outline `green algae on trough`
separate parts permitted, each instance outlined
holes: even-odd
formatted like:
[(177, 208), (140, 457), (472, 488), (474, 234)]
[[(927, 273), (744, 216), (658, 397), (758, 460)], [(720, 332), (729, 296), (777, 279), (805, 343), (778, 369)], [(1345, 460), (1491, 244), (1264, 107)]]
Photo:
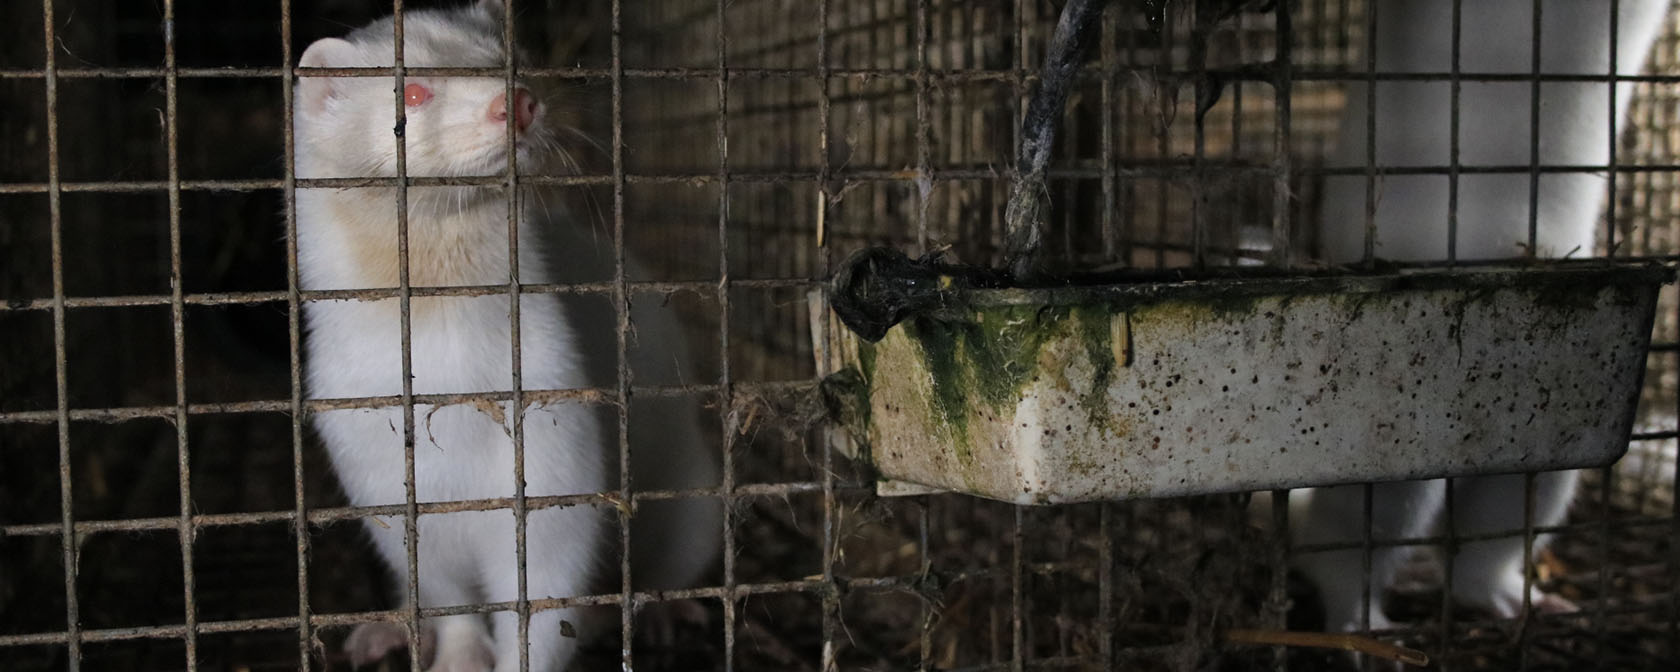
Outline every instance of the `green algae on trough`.
[(830, 321), (821, 372), (853, 371), (824, 381), (824, 392), (846, 389), (847, 412), (835, 414), (850, 436), (849, 454), (875, 464), (881, 477), (1023, 503), (1087, 501), (1588, 466), (1607, 463), (1625, 448), (1659, 286), (1672, 274), (1659, 266), (1538, 267), (1407, 271), (1382, 275), (1207, 280), (1037, 289), (969, 290), (944, 304), (959, 307), (910, 317), (871, 346)]
[(982, 404), (993, 413), (1004, 414), (1020, 399), (1023, 385), (1047, 373), (1041, 370), (1040, 351), (1048, 341), (1071, 337), (1079, 337), (1092, 352), (1108, 353), (1108, 312), (1099, 306), (1002, 306), (974, 310), (971, 321), (944, 320), (923, 316), (908, 321), (901, 327), (906, 338), (921, 348), (925, 369), (931, 378), (933, 410), (954, 435), (960, 445), (967, 440), (968, 417), (973, 406)]
[[(877, 461), (926, 459), (972, 487), (980, 487), (1000, 469), (1008, 472), (1010, 436), (1017, 427), (1021, 399), (1036, 396), (1028, 389), (1050, 385), (1077, 402), (1082, 427), (1110, 426), (1106, 388), (1115, 364), (1112, 321), (1115, 315), (1106, 305), (1085, 306), (1006, 305), (976, 308), (963, 320), (919, 316), (896, 327), (878, 344), (858, 343), (859, 366), (871, 372), (872, 417), (900, 418), (863, 428), (849, 422), (853, 435), (867, 438), (868, 444), (899, 445), (912, 438), (928, 448), (918, 459), (900, 453), (870, 456)], [(1077, 384), (1069, 381), (1070, 347), (1081, 352)]]

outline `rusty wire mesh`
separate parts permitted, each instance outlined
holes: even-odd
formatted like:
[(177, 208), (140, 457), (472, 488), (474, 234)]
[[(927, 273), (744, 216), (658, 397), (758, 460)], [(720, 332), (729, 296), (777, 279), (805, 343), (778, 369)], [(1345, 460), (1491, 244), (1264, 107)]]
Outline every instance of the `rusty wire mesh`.
[[(1285, 548), (1249, 520), (1241, 496), (1028, 509), (951, 495), (876, 498), (871, 475), (833, 456), (811, 427), (812, 326), (802, 300), (840, 254), (871, 242), (995, 263), (1018, 116), (1057, 10), (1053, 2), (708, 0), (638, 3), (516, 1), (517, 32), (540, 65), (520, 75), (549, 88), (567, 121), (604, 145), (580, 149), (581, 173), (520, 179), (551, 186), (579, 220), (643, 258), (649, 274), (519, 290), (588, 293), (662, 304), (685, 318), (704, 378), (675, 384), (522, 394), (528, 399), (680, 396), (704, 399), (726, 446), (727, 552), (715, 584), (669, 596), (607, 591), (580, 601), (615, 606), (633, 640), (628, 602), (698, 597), (710, 619), (672, 642), (629, 646), (635, 667), (668, 669), (1327, 669), (1341, 659), (1221, 645), (1215, 627), (1283, 624)], [(281, 213), (297, 181), (286, 163), (289, 74), (302, 45), (391, 11), (384, 0), (118, 3), (48, 0), (0, 7), (0, 142), (0, 660), (7, 669), (347, 669), (335, 648), (353, 623), (417, 615), (396, 605), (355, 524), (370, 515), (553, 506), (598, 498), (530, 498), (356, 509), (347, 507), (303, 421), (314, 410), (508, 398), (506, 394), (307, 401), (298, 375), (301, 303), (351, 294), (299, 292)], [(1116, 6), (1104, 17), (1102, 48), (1071, 102), (1052, 175), (1058, 255), (1064, 264), (1170, 267), (1262, 261), (1275, 254), (1274, 223), (1309, 219), (1317, 177), (1312, 167), (1334, 142), (1343, 80), (1360, 67), (1365, 3), (1355, 0), (1288, 2), (1287, 96), (1252, 65), (1279, 63), (1279, 19), (1263, 11), (1235, 13), (1198, 37), (1189, 3), (1170, 4), (1164, 31)], [(1591, 607), (1587, 616), (1516, 625), (1444, 609), (1440, 593), (1407, 588), (1395, 608), (1418, 625), (1403, 634), (1457, 668), (1658, 669), (1680, 657), (1674, 443), (1680, 308), (1666, 289), (1631, 456), (1597, 476), (1536, 571), (1547, 586)], [(1674, 164), (1677, 24), (1671, 23), (1631, 109), (1615, 212), (1623, 246), (1599, 253), (1670, 260), (1676, 255)], [(1221, 99), (1196, 123), (1197, 73), (1231, 71)], [(493, 287), (359, 291), (365, 297), (508, 293)], [(618, 664), (616, 645), (590, 650), (585, 664)], [(642, 501), (695, 494), (636, 491)]]

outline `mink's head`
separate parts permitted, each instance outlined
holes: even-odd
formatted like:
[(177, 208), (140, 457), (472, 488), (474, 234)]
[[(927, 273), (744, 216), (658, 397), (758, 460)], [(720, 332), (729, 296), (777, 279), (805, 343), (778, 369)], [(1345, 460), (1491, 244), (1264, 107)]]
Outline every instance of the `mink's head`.
[[(553, 152), (554, 140), (545, 122), (545, 107), (529, 89), (517, 82), (510, 98), (505, 79), (497, 77), (442, 77), (414, 74), (405, 77), (401, 94), (405, 112), (406, 174), (415, 177), (497, 176), (507, 170), (509, 152), (508, 125), (511, 116), (514, 129), (513, 147), (519, 165), (529, 168)], [(388, 177), (397, 175), (396, 98), (393, 77), (380, 75), (356, 77), (300, 76), (294, 98), (298, 175), (305, 178)], [(416, 10), (404, 12), (404, 66), (409, 67), (452, 67), (503, 68), (505, 64), (503, 0), (482, 0), (470, 6), (443, 10)], [(344, 68), (392, 66), (394, 62), (393, 20), (387, 16), (341, 38), (324, 38), (310, 45), (299, 60), (302, 67)]]

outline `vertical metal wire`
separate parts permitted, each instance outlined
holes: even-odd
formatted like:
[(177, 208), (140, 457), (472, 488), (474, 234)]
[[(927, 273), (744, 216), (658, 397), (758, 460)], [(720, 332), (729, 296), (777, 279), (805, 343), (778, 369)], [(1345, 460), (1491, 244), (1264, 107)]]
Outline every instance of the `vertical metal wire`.
[(280, 0), (281, 22), (280, 26), (282, 75), (282, 128), (284, 148), (284, 170), (282, 194), (285, 208), (287, 301), (291, 436), (294, 498), (293, 533), (296, 545), (298, 608), (298, 670), (308, 672), (313, 665), (308, 579), (309, 527), (306, 508), (303, 442), (303, 408), (301, 340), (301, 304), (299, 286), (296, 203), (296, 154), (293, 105), (296, 79), (292, 71), (293, 55), (291, 16), (291, 0)]
[[(1166, 112), (1165, 106), (1172, 104), (1167, 98), (1161, 95), (1166, 73), (1171, 71), (1170, 55), (1174, 52), (1175, 22), (1175, 9), (1180, 5), (1166, 4), (1161, 7), (1162, 17), (1159, 28), (1159, 49), (1160, 59), (1155, 64), (1156, 80), (1151, 84), (1157, 88), (1153, 97), (1154, 104), (1163, 108), (1146, 112), (1154, 112), (1152, 127), (1156, 141), (1157, 160), (1163, 164), (1171, 160), (1170, 129), (1163, 119)], [(1167, 265), (1166, 254), (1169, 230), (1170, 182), (1165, 172), (1156, 177), (1156, 203), (1154, 241), (1154, 268), (1162, 268)]]
[(181, 263), (180, 179), (178, 143), (178, 72), (176, 67), (174, 8), (174, 0), (163, 0), (163, 15), (165, 86), (165, 145), (167, 161), (167, 185), (170, 258), (170, 308), (175, 394), (174, 416), (179, 499), (178, 538), (181, 554), (184, 600), (184, 640), (187, 671), (197, 670), (197, 613), (195, 591), (196, 584), (192, 551), (196, 534), (192, 517), (191, 476), (184, 349), (184, 311)]
[(1360, 556), (1361, 567), (1360, 602), (1361, 607), (1359, 618), (1361, 630), (1369, 631), (1371, 626), (1370, 619), (1370, 611), (1372, 606), (1373, 572), (1373, 549), (1374, 485), (1370, 483), (1360, 485), (1362, 498), (1361, 503), (1361, 514), (1362, 518)]
[[(1022, 589), (1022, 522), (1023, 510), (1020, 505), (1010, 505), (1013, 516), (1012, 523), (1010, 574), (1011, 654), (1009, 661), (1012, 672), (1021, 672), (1024, 668), (1025, 656), (1024, 647)], [(1036, 2), (1026, 0), (1016, 5), (1016, 48), (1014, 54), (1015, 109), (1009, 119), (1011, 133), (1010, 156), (1017, 156), (1024, 138), (1020, 124), (1028, 105), (1027, 68), (1030, 63), (1029, 21), (1026, 16), (1026, 6), (1032, 5), (1036, 15)]]
[[(1621, 123), (1618, 116), (1619, 36), (1620, 0), (1610, 0), (1608, 21), (1607, 108), (1609, 122), (1607, 132), (1608, 158), (1606, 176), (1606, 256), (1616, 257), (1617, 242), (1615, 238), (1617, 213), (1616, 191), (1618, 174), (1617, 131)], [(1594, 622), (1595, 638), (1599, 655), (1594, 657), (1594, 669), (1603, 669), (1608, 659), (1606, 641), (1611, 596), (1610, 591), (1612, 494), (1615, 488), (1615, 470), (1613, 464), (1601, 468), (1600, 515), (1600, 562), (1598, 568), (1598, 582), (1597, 617)]]
[[(1530, 472), (1523, 474), (1524, 481), (1523, 524), (1522, 598), (1523, 602), (1522, 613), (1526, 615), (1534, 613), (1531, 594), (1534, 571), (1534, 511), (1536, 503), (1535, 474)], [(1519, 671), (1526, 672), (1530, 665), (1529, 627), (1520, 629), (1518, 643)]]
[(1541, 84), (1543, 26), (1542, 8), (1545, 3), (1541, 0), (1533, 0), (1531, 30), (1532, 35), (1531, 52), (1531, 71), (1533, 79), (1530, 83), (1530, 102), (1529, 119), (1530, 127), (1529, 142), (1530, 158), (1529, 167), (1528, 234), (1526, 256), (1532, 258), (1539, 254), (1538, 229), (1538, 220), (1540, 180), (1541, 104), (1543, 88)]
[[(1231, 104), (1229, 157), (1238, 162), (1242, 161), (1244, 148), (1243, 143), (1243, 125), (1244, 81), (1232, 81), (1225, 85), (1229, 87)], [(1249, 226), (1248, 221), (1239, 221), (1245, 217), (1232, 212), (1232, 226), (1236, 236), (1236, 243), (1233, 256), (1229, 263), (1234, 265), (1242, 262), (1245, 251), (1242, 244), (1245, 231)], [(1247, 36), (1249, 32), (1246, 17), (1238, 16), (1235, 34), (1235, 39), (1238, 53), (1251, 53), (1252, 46)]]
[[(1061, 235), (1064, 258), (1069, 266), (1075, 266), (1081, 262), (1079, 252), (1075, 246), (1075, 234), (1080, 228), (1081, 214), (1076, 207), (1063, 207), (1060, 212), (1061, 224)], [(1078, 147), (1086, 143), (1081, 137), (1086, 131), (1079, 119), (1068, 114), (1068, 104), (1056, 114), (1063, 147), (1070, 148), (1069, 154), (1077, 161), (1078, 157)], [(1065, 179), (1062, 188), (1062, 202), (1066, 204), (1078, 203), (1078, 191), (1081, 179)], [(1047, 228), (1051, 220), (1052, 208), (1047, 208), (1043, 221)], [(1080, 83), (1076, 75), (1068, 88), (1076, 88)], [(1045, 181), (1047, 192), (1051, 190), (1051, 181), (1047, 176)], [(960, 100), (955, 104), (961, 104)]]
[(1010, 577), (1011, 583), (1011, 650), (1010, 669), (1014, 672), (1023, 672), (1027, 655), (1025, 648), (1025, 639), (1024, 570), (1024, 505), (1011, 505), (1013, 516)]
[(1362, 261), (1365, 266), (1374, 265), (1377, 234), (1376, 214), (1377, 204), (1377, 171), (1376, 167), (1377, 137), (1376, 113), (1377, 107), (1377, 51), (1379, 47), (1378, 34), (1378, 12), (1374, 2), (1369, 2), (1365, 5), (1366, 23), (1365, 84), (1366, 112), (1364, 177), (1365, 181), (1365, 234)]
[(1115, 628), (1113, 610), (1113, 555), (1114, 543), (1112, 531), (1113, 521), (1112, 504), (1106, 501), (1099, 504), (1099, 525), (1100, 533), (1098, 553), (1098, 617), (1097, 622), (1098, 634), (1098, 652), (1104, 672), (1112, 672), (1114, 668), (1114, 632)]
[(915, 134), (917, 170), (917, 243), (919, 251), (926, 252), (929, 248), (927, 215), (936, 184), (932, 176), (930, 131), (931, 127), (931, 112), (929, 108), (929, 65), (928, 43), (929, 27), (929, 0), (918, 0), (915, 11), (914, 31), (914, 44), (916, 64), (915, 77), (916, 130)]
[[(1115, 109), (1115, 80), (1117, 76), (1117, 11), (1106, 11), (1102, 20), (1100, 51), (1099, 55), (1102, 72), (1100, 91), (1101, 143), (1100, 147), (1102, 203), (1101, 226), (1102, 258), (1105, 263), (1114, 263), (1117, 249), (1117, 168), (1114, 148), (1117, 138), (1115, 126), (1118, 122)], [(1105, 646), (1112, 641), (1106, 634), (1103, 640)]]
[[(871, 0), (868, 4), (865, 25), (874, 27), (867, 30), (866, 67), (872, 68), (897, 66), (892, 57), (904, 54), (902, 49), (885, 50), (884, 45), (889, 43), (889, 35), (884, 35), (881, 3), (877, 0)], [(895, 132), (897, 121), (903, 116), (896, 114), (871, 115), (865, 126), (868, 133), (868, 145), (870, 154), (878, 160), (884, 162), (891, 160), (890, 144), (896, 136)], [(883, 185), (873, 185), (869, 190), (871, 197), (871, 221), (886, 222), (889, 217), (888, 189)], [(858, 82), (849, 79), (844, 81), (844, 95), (862, 95), (870, 86), (868, 82)], [(822, 270), (826, 273), (828, 268), (825, 264)]]
[(78, 544), (74, 520), (69, 432), (70, 428), (67, 365), (66, 313), (63, 262), (63, 232), (59, 152), (56, 48), (58, 44), (55, 34), (53, 0), (43, 0), (44, 88), (48, 158), (48, 184), (50, 248), (53, 300), (52, 309), (59, 478), (62, 533), (61, 546), (66, 604), (66, 639), (69, 672), (80, 671), (82, 661), (80, 617), (76, 585)]
[(1600, 516), (1599, 561), (1597, 573), (1596, 617), (1592, 620), (1597, 653), (1594, 657), (1594, 670), (1605, 669), (1606, 662), (1611, 657), (1606, 643), (1609, 612), (1612, 599), (1610, 591), (1611, 537), (1611, 510), (1615, 471), (1613, 465), (1600, 468), (1601, 475), (1599, 496)]
[(1460, 165), (1461, 79), (1462, 0), (1454, 0), (1452, 5), (1449, 86), (1449, 163), (1448, 167), (1447, 260), (1449, 266), (1457, 262), (1459, 176)]
[(1206, 141), (1203, 102), (1208, 96), (1207, 65), (1207, 31), (1212, 29), (1211, 23), (1204, 23), (1203, 9), (1201, 5), (1191, 4), (1188, 10), (1191, 15), (1190, 53), (1193, 87), (1193, 151), (1191, 159), (1190, 206), (1192, 229), (1192, 263), (1197, 270), (1206, 269), (1208, 236), (1207, 209), (1203, 200), (1207, 198)]
[(518, 128), (515, 45), (516, 20), (510, 0), (499, 0), (503, 5), (503, 45), (505, 133), (507, 164), (505, 172), (507, 212), (509, 328), (510, 335), (511, 429), (514, 486), (513, 513), (515, 518), (517, 635), (519, 652), (518, 670), (528, 672), (530, 667), (529, 654), (531, 609), (528, 580), (528, 507), (526, 499), (525, 456), (525, 404), (523, 400), (520, 255), (519, 247), (520, 197), (517, 156)]
[[(1680, 660), (1680, 552), (1675, 552), (1680, 546), (1680, 454), (1674, 459), (1673, 478), (1670, 482), (1670, 525), (1669, 582), (1668, 637), (1669, 659)], [(1674, 409), (1676, 418), (1680, 418), (1680, 394), (1677, 394)], [(1680, 325), (1680, 304), (1677, 304), (1675, 313), (1676, 323)], [(1676, 366), (1680, 368), (1680, 353), (1673, 356)]]
[[(404, 43), (404, 19), (403, 0), (392, 0), (393, 10), (394, 65), (392, 69), (394, 81), (393, 96), (395, 115), (394, 129), (396, 156), (396, 205), (398, 244), (398, 294), (400, 337), (401, 410), (403, 423), (405, 505), (404, 519), (405, 547), (407, 565), (407, 631), (410, 652), (421, 652), (420, 637), (421, 632), (418, 549), (419, 539), (415, 451), (416, 445), (413, 381), (410, 258), (407, 196), (409, 177), (407, 172)], [(415, 672), (420, 672), (420, 655), (410, 655), (410, 667)]]
[[(722, 602), (725, 634), (725, 670), (734, 670), (737, 603), (735, 598), (734, 485), (732, 447), (736, 425), (728, 420), (734, 411), (730, 329), (732, 318), (730, 299), (729, 230), (728, 94), (729, 82), (728, 61), (727, 0), (717, 0), (715, 5), (716, 23), (714, 35), (717, 69), (717, 114), (714, 140), (718, 157), (718, 211), (717, 230), (719, 278), (716, 289), (719, 312), (718, 336), (719, 340), (718, 410), (721, 428), (721, 478), (723, 554), (723, 576), (726, 594)], [(819, 70), (825, 66), (824, 55), (826, 34), (819, 28), (818, 47)], [(818, 6), (820, 25), (826, 25), (826, 1)], [(826, 207), (826, 197), (821, 197), (822, 181), (819, 185), (819, 207)], [(826, 164), (826, 136), (819, 140)], [(822, 109), (822, 123), (826, 129), (826, 109)]]
[[(1440, 635), (1442, 652), (1453, 651), (1452, 611), (1454, 588), (1454, 572), (1456, 560), (1460, 545), (1457, 536), (1455, 479), (1447, 477), (1444, 481), (1443, 494), (1443, 514), (1445, 537), (1441, 554), (1443, 567), (1442, 572), (1442, 593)], [(1449, 669), (1449, 657), (1443, 654), (1437, 662), (1439, 669), (1444, 670)]]
[[(1286, 488), (1270, 491), (1273, 537), (1270, 549), (1271, 580), (1267, 600), (1267, 614), (1270, 627), (1281, 630), (1286, 627), (1289, 607), (1288, 588), (1288, 568), (1290, 552), (1289, 511), (1289, 492)], [(1279, 645), (1272, 647), (1273, 669), (1277, 672), (1288, 672), (1287, 648)]]
[[(929, 533), (930, 525), (931, 509), (938, 501), (936, 497), (924, 496), (916, 498), (917, 507), (918, 555), (918, 571), (920, 577), (927, 577), (931, 569), (930, 537)], [(932, 643), (931, 632), (934, 615), (930, 601), (924, 593), (919, 605), (919, 652), (917, 668), (919, 672), (926, 672), (931, 669), (930, 662), (932, 651)]]
[[(1461, 74), (1462, 62), (1462, 0), (1453, 0), (1451, 11), (1451, 37), (1449, 73), (1449, 145), (1447, 235), (1447, 261), (1450, 266), (1456, 264), (1459, 225), (1458, 216), (1460, 177), (1460, 143), (1462, 88)], [(1457, 538), (1455, 480), (1449, 477), (1443, 484), (1443, 519), (1446, 538), (1442, 555), (1442, 590), (1440, 636), (1442, 651), (1453, 651), (1452, 613), (1454, 588), (1454, 574), (1459, 546)], [(1443, 655), (1438, 663), (1442, 671), (1449, 669), (1449, 658)]]
[[(828, 672), (837, 669), (834, 648), (838, 626), (839, 599), (835, 571), (836, 513), (834, 456), (833, 442), (822, 439), (819, 443), (821, 452), (822, 536), (820, 543), (822, 588), (821, 595), (821, 671)], [(819, 111), (819, 127), (820, 157), (824, 188), (831, 169), (829, 148), (831, 143), (830, 92), (827, 74), (827, 0), (820, 0), (818, 68), (823, 77), (820, 88)], [(819, 238), (816, 255), (820, 261), (820, 271), (826, 278), (833, 266), (832, 246), (823, 245)], [(825, 337), (817, 344), (820, 361), (829, 362), (832, 356), (830, 339)], [(829, 334), (832, 327), (830, 311), (821, 311), (818, 321), (819, 333)], [(882, 212), (885, 202), (883, 190), (875, 189), (874, 209), (877, 214)], [(875, 31), (871, 28), (869, 55), (875, 57)], [(831, 209), (832, 201), (825, 197), (822, 203), (826, 221), (834, 221), (826, 216), (826, 210)], [(872, 26), (876, 9), (872, 2), (869, 9)], [(869, 125), (873, 134), (876, 125), (872, 121)], [(870, 144), (878, 150), (880, 145)]]
[(1619, 60), (1619, 0), (1609, 0), (1608, 74), (1607, 78), (1609, 122), (1606, 141), (1608, 148), (1608, 168), (1606, 176), (1606, 256), (1616, 256), (1617, 245), (1615, 224), (1617, 212), (1616, 191), (1618, 180), (1618, 130), (1621, 124), (1618, 113)]
[(1276, 115), (1272, 176), (1274, 181), (1272, 224), (1273, 264), (1282, 267), (1292, 266), (1291, 231), (1291, 196), (1290, 179), (1292, 171), (1291, 153), (1291, 102), (1293, 79), (1293, 60), (1292, 3), (1287, 0), (1279, 0), (1275, 5), (1277, 42), (1273, 79), (1275, 93)]
[[(1030, 61), (1029, 48), (1029, 24), (1026, 14), (1030, 5), (1035, 7), (1036, 0), (1020, 0), (1014, 6), (1015, 32), (1015, 48), (1012, 55), (1012, 76), (1011, 81), (1014, 87), (1014, 94), (1011, 98), (1012, 106), (1007, 124), (1010, 132), (1009, 156), (1011, 157), (1010, 165), (1018, 168), (1017, 162), (1012, 158), (1017, 156), (1023, 137), (1020, 126), (1027, 107), (1029, 92), (1027, 85), (1027, 68)], [(1010, 179), (1015, 176), (1011, 172)]]
[(621, 591), (620, 616), (622, 670), (634, 670), (632, 651), (635, 603), (631, 575), (631, 507), (634, 501), (628, 424), (631, 372), (628, 361), (628, 333), (630, 329), (630, 300), (626, 278), (624, 134), (623, 130), (624, 111), (623, 100), (624, 71), (622, 38), (623, 26), (621, 0), (611, 0), (611, 120), (612, 132), (611, 163), (613, 190), (613, 236), (614, 258), (613, 295), (615, 313), (617, 364), (616, 378), (617, 420), (617, 438), (620, 482), (619, 501)]
[[(1119, 233), (1120, 255), (1127, 267), (1134, 265), (1134, 254), (1138, 227), (1136, 223), (1137, 180), (1127, 178), (1120, 186), (1118, 197), (1121, 202), (1117, 207), (1120, 217), (1119, 225), (1121, 229)], [(1118, 127), (1117, 144), (1124, 149), (1123, 154), (1130, 155), (1133, 145), (1133, 130), (1132, 115), (1136, 99), (1132, 86), (1121, 87), (1121, 101), (1118, 108), (1119, 117), (1114, 122)], [(1137, 31), (1129, 21), (1125, 32), (1125, 63), (1132, 65), (1138, 63)]]

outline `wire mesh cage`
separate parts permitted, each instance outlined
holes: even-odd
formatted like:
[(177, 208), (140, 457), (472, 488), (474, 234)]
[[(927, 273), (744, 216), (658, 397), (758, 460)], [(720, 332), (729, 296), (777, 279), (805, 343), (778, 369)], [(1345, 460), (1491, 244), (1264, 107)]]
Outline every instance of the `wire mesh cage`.
[[(1524, 512), (1520, 528), (1473, 534), (1460, 529), (1470, 490), (1444, 487), (1445, 524), (1402, 532), (1372, 527), (1383, 486), (1354, 487), (1364, 533), (1353, 539), (1299, 541), (1301, 491), (1028, 507), (941, 492), (881, 497), (875, 471), (836, 452), (819, 392), (825, 318), (806, 303), (849, 251), (874, 244), (986, 267), (1005, 262), (1008, 201), (1024, 117), (1064, 4), (1047, 0), (668, 0), (513, 0), (505, 28), (525, 57), (476, 74), (535, 91), (558, 134), (562, 165), (494, 171), (464, 183), (482, 189), (512, 181), (533, 189), (581, 258), (558, 279), (438, 287), (418, 277), (366, 288), (313, 288), (300, 279), (295, 198), (308, 190), (445, 188), (451, 176), (324, 180), (299, 173), (292, 121), (307, 47), (396, 12), (463, 5), (456, 1), (298, 0), (240, 3), (49, 1), (0, 5), (0, 201), (0, 664), (7, 669), (354, 669), (345, 643), (366, 625), (395, 624), (402, 637), (379, 667), (405, 669), (404, 647), (431, 648), (424, 623), (441, 616), (522, 615), (584, 606), (609, 625), (584, 641), (570, 669), (1343, 669), (1377, 662), (1292, 644), (1289, 634), (1338, 631), (1312, 582), (1290, 573), (1306, 556), (1347, 557), (1367, 585), (1389, 548), (1415, 549), (1386, 587), (1386, 618), (1360, 624), (1374, 637), (1427, 652), (1437, 666), (1464, 669), (1667, 669), (1680, 659), (1680, 502), (1675, 498), (1680, 318), (1673, 288), (1663, 288), (1626, 458), (1586, 473), (1562, 523), (1538, 523), (1536, 475), (1497, 507)], [(1148, 269), (1190, 274), (1228, 267), (1304, 272), (1328, 267), (1319, 222), (1335, 177), (1355, 180), (1388, 208), (1408, 176), (1431, 177), (1456, 196), (1436, 217), (1472, 231), (1480, 174), (1510, 175), (1536, 204), (1560, 175), (1594, 179), (1591, 250), (1511, 249), (1512, 256), (1675, 262), (1674, 105), (1680, 14), (1668, 12), (1640, 72), (1621, 72), (1610, 55), (1590, 74), (1556, 66), (1543, 28), (1576, 11), (1595, 16), (1617, 45), (1617, 19), (1667, 2), (1500, 1), (1532, 23), (1475, 35), (1476, 0), (1428, 2), (1446, 21), (1409, 20), (1405, 1), (1109, 2), (1070, 93), (1047, 174), (1047, 263), (1069, 269)], [(589, 386), (448, 397), (410, 390), (376, 399), (328, 399), (309, 389), (307, 306), (354, 299), (415, 302), (465, 297), (560, 296), (607, 326)], [(391, 505), (353, 506), (311, 421), (333, 411), (407, 407), (408, 460), (426, 447), (427, 404), (493, 407), (532, 400), (587, 404), (602, 417), (609, 475), (601, 492), (440, 501), (408, 496)], [(483, 509), (522, 520), (546, 510), (591, 510), (605, 520), (598, 581), (577, 594), (444, 605), (417, 601), (416, 571), (395, 581), (368, 539), (383, 524), (413, 540), (423, 519)], [(1525, 142), (1518, 162), (1478, 165), (1473, 111), (1417, 133), (1453, 151), (1417, 165), (1335, 164), (1358, 137), (1347, 121), (1377, 81), (1435, 87), (1452, 106), (1484, 85), (1507, 85)], [(660, 507), (718, 507), (717, 559), (690, 585), (648, 587), (635, 580), (637, 516)], [(1573, 606), (1544, 614), (1537, 597), (1514, 617), (1453, 600), (1455, 556), (1494, 537), (1524, 543), (1520, 579)], [(628, 480), (634, 457), (677, 414), (719, 458), (716, 480)], [(1589, 88), (1610, 123), (1601, 161), (1555, 161), (1548, 114)], [(1378, 60), (1370, 44), (1410, 26), (1453, 55), (1431, 70)], [(1509, 44), (1521, 61), (1508, 70), (1457, 59), (1464, 44)], [(433, 76), (421, 66), (330, 74), (379, 79)], [(661, 323), (678, 325), (679, 348), (652, 337)], [(1442, 244), (1437, 266), (1477, 258)], [(371, 134), (405, 147), (385, 124)]]

